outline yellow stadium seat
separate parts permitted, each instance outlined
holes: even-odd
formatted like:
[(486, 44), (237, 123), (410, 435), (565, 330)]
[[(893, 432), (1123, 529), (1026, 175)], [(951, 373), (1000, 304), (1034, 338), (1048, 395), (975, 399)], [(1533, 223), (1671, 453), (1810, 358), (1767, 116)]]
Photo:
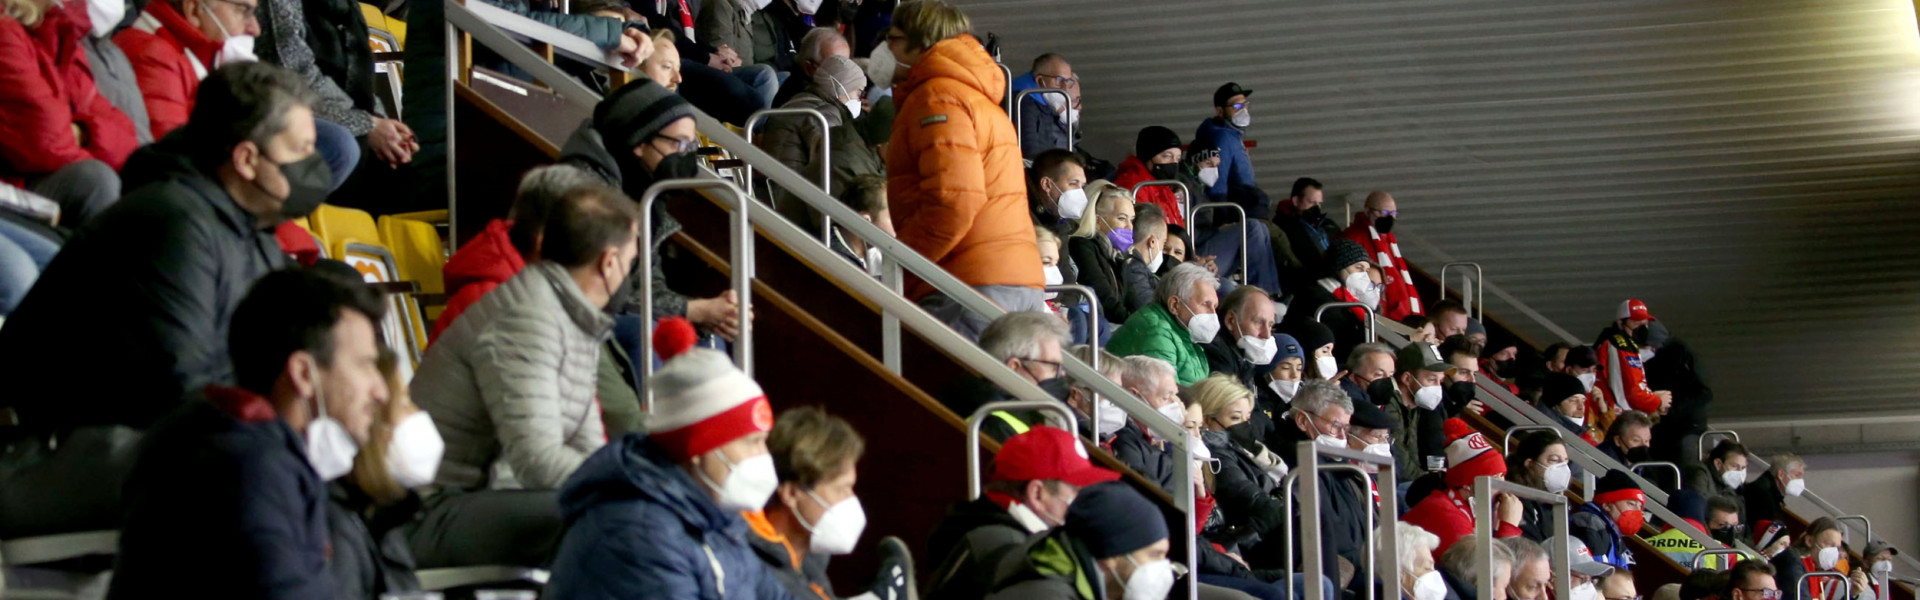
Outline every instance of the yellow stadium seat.
[[(370, 35), (375, 43), (375, 51), (399, 51), (404, 49), (406, 34), (406, 22), (402, 19), (391, 18), (383, 13), (378, 7), (363, 2), (359, 5), (368, 28)], [(394, 47), (383, 49), (377, 46), (382, 42), (391, 43)], [(382, 33), (387, 34), (383, 37), (391, 39), (383, 39)]]
[[(387, 346), (407, 359), (399, 364), (402, 382), (410, 380), (424, 350), (427, 336), (426, 322), (410, 296), (403, 293), (387, 293), (386, 297), (388, 313), (380, 324), (381, 335)], [(373, 240), (349, 240), (342, 245), (341, 260), (354, 268), (369, 283), (390, 283), (406, 281), (398, 276), (393, 255), (386, 247)]]
[(338, 257), (346, 256), (346, 244), (351, 241), (379, 244), (382, 239), (373, 219), (369, 213), (360, 210), (323, 204), (309, 217), (310, 229), (329, 256)]
[[(447, 259), (444, 243), (433, 223), (404, 218), (400, 215), (380, 216), (379, 227), (385, 244), (393, 253), (398, 276), (404, 281), (416, 282), (420, 287), (419, 293), (427, 295), (440, 295), (445, 293), (442, 269)], [(434, 302), (418, 302), (420, 311), (429, 319), (436, 319), (444, 306)]]

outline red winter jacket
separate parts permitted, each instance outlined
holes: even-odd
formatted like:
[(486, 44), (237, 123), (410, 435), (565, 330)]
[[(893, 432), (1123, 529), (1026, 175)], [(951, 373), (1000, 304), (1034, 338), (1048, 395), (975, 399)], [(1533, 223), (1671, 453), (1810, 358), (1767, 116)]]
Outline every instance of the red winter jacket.
[[(48, 175), (81, 160), (98, 159), (118, 171), (139, 143), (131, 120), (102, 97), (95, 86), (87, 59), (80, 45), (89, 28), (85, 22), (77, 22), (63, 10), (49, 10), (37, 26), (29, 28), (13, 18), (0, 16), (0, 116), (0, 180), (13, 185), (24, 185), (27, 179)], [(73, 132), (77, 125), (86, 141), (83, 146)]]
[(115, 35), (113, 40), (129, 58), (148, 111), (153, 135), (158, 138), (187, 122), (198, 86), (222, 44), (209, 39), (167, 2), (153, 2), (131, 27)]
[[(1164, 186), (1155, 186), (1143, 189), (1135, 198), (1136, 203), (1150, 203), (1160, 208), (1165, 212), (1169, 224), (1185, 227), (1184, 215), (1180, 208), (1175, 188)], [(1148, 167), (1140, 158), (1131, 155), (1118, 166), (1113, 183), (1128, 190), (1141, 183), (1155, 180)], [(1089, 212), (1096, 211), (1098, 207), (1089, 207)]]
[[(1464, 510), (1463, 505), (1456, 504), (1449, 490), (1434, 490), (1402, 516), (1400, 520), (1420, 527), (1439, 538), (1439, 547), (1432, 552), (1436, 562), (1444, 552), (1458, 542), (1474, 532), (1474, 521)], [(1501, 522), (1495, 530), (1494, 536), (1500, 538), (1521, 536), (1522, 532), (1517, 526)]]
[(446, 289), (451, 292), (446, 307), (436, 320), (430, 333), (430, 343), (455, 321), (466, 309), (523, 269), (525, 265), (523, 258), (507, 236), (513, 222), (503, 219), (494, 219), (486, 228), (458, 250), (442, 268)]

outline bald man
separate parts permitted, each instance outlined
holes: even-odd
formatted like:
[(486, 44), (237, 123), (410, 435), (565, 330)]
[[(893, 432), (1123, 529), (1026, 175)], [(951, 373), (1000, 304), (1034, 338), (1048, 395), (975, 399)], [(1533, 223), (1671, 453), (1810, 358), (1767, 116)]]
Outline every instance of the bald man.
[(1425, 312), (1393, 231), (1397, 217), (1397, 203), (1392, 195), (1383, 191), (1373, 191), (1367, 197), (1363, 211), (1357, 214), (1351, 226), (1341, 234), (1367, 250), (1368, 257), (1383, 268), (1384, 276), (1381, 298), (1376, 309), (1381, 316), (1398, 321), (1412, 315), (1423, 315)]

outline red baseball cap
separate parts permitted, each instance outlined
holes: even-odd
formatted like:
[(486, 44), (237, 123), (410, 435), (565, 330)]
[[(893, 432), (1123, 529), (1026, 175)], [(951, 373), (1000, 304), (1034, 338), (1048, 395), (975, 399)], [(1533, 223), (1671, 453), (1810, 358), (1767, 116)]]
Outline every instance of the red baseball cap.
[(1093, 466), (1090, 461), (1085, 447), (1075, 435), (1056, 427), (1040, 426), (1008, 439), (995, 457), (993, 471), (988, 479), (994, 481), (1059, 480), (1080, 487), (1116, 480), (1121, 476), (1116, 472)]
[(1628, 299), (1623, 302), (1617, 312), (1617, 319), (1621, 319), (1651, 321), (1657, 319), (1651, 315), (1645, 303), (1637, 299)]

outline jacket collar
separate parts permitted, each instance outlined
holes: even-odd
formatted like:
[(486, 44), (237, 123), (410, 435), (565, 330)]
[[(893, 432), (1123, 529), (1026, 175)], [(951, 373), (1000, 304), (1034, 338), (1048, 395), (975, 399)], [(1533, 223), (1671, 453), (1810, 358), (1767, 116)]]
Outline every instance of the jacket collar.
[(1006, 92), (1006, 77), (976, 39), (968, 35), (961, 35), (934, 44), (910, 70), (906, 81), (896, 82), (895, 91), (897, 97), (910, 97), (917, 88), (935, 79), (948, 79), (970, 88), (997, 104), (1003, 100)]
[(202, 32), (186, 20), (184, 16), (168, 2), (154, 2), (149, 4), (142, 17), (142, 22), (150, 18), (151, 22), (136, 24), (140, 29), (167, 37), (179, 45), (201, 65), (210, 65), (223, 44), (211, 40)]
[(546, 280), (553, 288), (560, 301), (563, 310), (571, 321), (584, 332), (598, 340), (605, 340), (612, 328), (614, 320), (601, 309), (592, 306), (581, 289), (564, 267), (550, 261), (541, 261), (527, 268)]

